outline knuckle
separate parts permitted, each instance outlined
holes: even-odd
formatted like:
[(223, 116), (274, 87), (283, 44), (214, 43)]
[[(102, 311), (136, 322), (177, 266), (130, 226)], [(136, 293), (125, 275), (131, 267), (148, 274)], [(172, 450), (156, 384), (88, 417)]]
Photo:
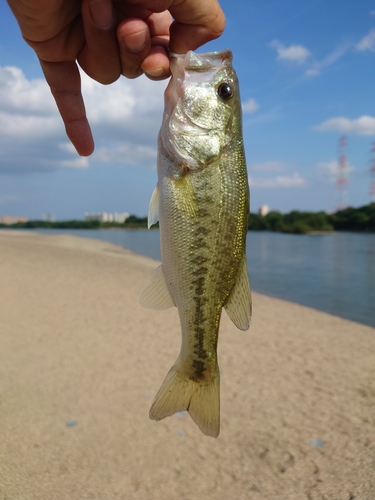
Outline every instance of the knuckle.
[(128, 68), (124, 68), (122, 72), (122, 75), (130, 79), (134, 79), (142, 75), (143, 73), (142, 69), (138, 68), (137, 70), (132, 70), (131, 72)]
[(134, 61), (134, 62), (128, 59), (123, 58), (122, 61), (122, 75), (128, 78), (136, 78), (144, 73), (141, 67), (141, 62), (139, 61)]
[(104, 75), (99, 75), (95, 78), (97, 82), (98, 82), (103, 85), (109, 85), (117, 81), (120, 75), (118, 73), (116, 76)]
[(214, 23), (212, 23), (208, 31), (209, 31), (209, 35), (214, 39), (219, 38), (223, 33), (226, 25), (226, 21), (225, 17), (223, 13), (221, 13), (221, 14), (217, 16)]

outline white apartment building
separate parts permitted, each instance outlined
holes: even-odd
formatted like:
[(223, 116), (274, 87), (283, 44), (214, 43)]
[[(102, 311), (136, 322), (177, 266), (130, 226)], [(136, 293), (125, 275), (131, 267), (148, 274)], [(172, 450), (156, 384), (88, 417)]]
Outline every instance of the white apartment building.
[(130, 214), (127, 212), (116, 212), (112, 213), (102, 212), (96, 212), (90, 213), (86, 212), (84, 215), (86, 221), (98, 220), (99, 221), (103, 223), (113, 222), (120, 223), (120, 224), (124, 223), (129, 216)]
[(262, 216), (266, 216), (269, 212), (270, 210), (268, 205), (263, 205), (258, 208), (258, 214)]

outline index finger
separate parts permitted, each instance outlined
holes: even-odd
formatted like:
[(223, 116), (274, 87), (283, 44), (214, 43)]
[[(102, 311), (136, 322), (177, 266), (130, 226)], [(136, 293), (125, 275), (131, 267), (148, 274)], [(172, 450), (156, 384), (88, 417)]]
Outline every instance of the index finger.
[(94, 151), (94, 143), (89, 124), (87, 118), (81, 90), (81, 80), (77, 64), (73, 61), (61, 62), (50, 62), (39, 60), (47, 82), (50, 86), (51, 92), (55, 100), (61, 116), (64, 122), (67, 135), (78, 152), (82, 156), (88, 156)]

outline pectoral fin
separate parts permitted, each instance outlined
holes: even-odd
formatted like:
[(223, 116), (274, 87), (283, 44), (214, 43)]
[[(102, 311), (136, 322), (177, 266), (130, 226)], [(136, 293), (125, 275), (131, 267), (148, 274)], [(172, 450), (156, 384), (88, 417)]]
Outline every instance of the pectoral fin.
[(247, 268), (245, 255), (244, 254), (243, 262), (236, 281), (224, 307), (228, 315), (237, 328), (242, 330), (246, 330), (249, 328), (251, 319), (252, 307), (251, 294)]
[(174, 200), (177, 207), (180, 213), (185, 217), (189, 219), (196, 219), (198, 216), (198, 205), (197, 201), (191, 181), (188, 175), (185, 175), (180, 178), (172, 181), (171, 186), (173, 190), (174, 194)]
[(168, 288), (161, 264), (155, 271), (153, 276), (150, 282), (146, 288), (141, 295), (140, 299), (140, 303), (143, 307), (158, 310), (163, 310), (175, 306), (173, 299), (168, 289)]
[(159, 218), (159, 191), (158, 184), (157, 184), (152, 194), (149, 205), (148, 220), (148, 230), (154, 224), (158, 222)]

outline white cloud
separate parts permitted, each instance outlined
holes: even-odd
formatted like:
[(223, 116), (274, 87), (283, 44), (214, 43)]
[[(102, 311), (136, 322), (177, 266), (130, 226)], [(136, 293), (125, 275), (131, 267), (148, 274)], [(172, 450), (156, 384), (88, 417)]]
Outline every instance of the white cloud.
[(7, 112), (0, 111), (0, 136), (19, 141), (18, 142), (18, 149), (20, 146), (20, 140), (31, 140), (44, 137), (46, 139), (57, 134), (60, 130), (61, 126), (56, 116), (47, 117)]
[(334, 131), (343, 133), (369, 136), (375, 134), (375, 117), (364, 115), (360, 117), (352, 120), (348, 118), (344, 117), (336, 117), (329, 119), (318, 125), (314, 127), (313, 126), (314, 130), (326, 132), (327, 131)]
[(357, 44), (356, 45), (357, 50), (362, 51), (369, 50), (375, 52), (375, 28), (372, 28), (368, 34)]
[(48, 86), (43, 79), (28, 79), (19, 67), (0, 67), (0, 172), (23, 172), (40, 171), (61, 168), (87, 168), (94, 162), (116, 163), (126, 165), (155, 163), (155, 154), (157, 135), (161, 122), (163, 107), (163, 92), (167, 82), (153, 82), (143, 77), (133, 80), (121, 78), (112, 85), (103, 86), (92, 80), (86, 75), (82, 74), (82, 87), (88, 118), (92, 128), (97, 151), (89, 160), (78, 156), (74, 148), (67, 140), (63, 124)]
[(350, 48), (350, 44), (341, 44), (337, 47), (322, 60), (320, 61), (315, 61), (311, 66), (306, 72), (306, 76), (313, 77), (318, 75), (325, 69), (333, 64), (345, 55)]
[(79, 169), (88, 168), (89, 166), (89, 161), (87, 157), (79, 157), (69, 160), (62, 160), (59, 162), (59, 166), (63, 168), (70, 168)]
[(255, 100), (251, 98), (246, 101), (247, 102), (242, 103), (242, 109), (243, 113), (252, 113), (256, 111), (259, 107), (259, 106)]
[(2, 112), (19, 113), (23, 116), (53, 116), (56, 114), (54, 101), (47, 85), (43, 79), (36, 79), (28, 80), (25, 76), (21, 69), (16, 67), (7, 66), (5, 67), (0, 67), (0, 108)]
[(285, 162), (277, 161), (266, 161), (268, 162), (257, 163), (250, 165), (249, 168), (250, 171), (259, 172), (274, 172), (281, 171), (285, 170), (288, 166), (289, 165)]
[[(333, 159), (326, 162), (318, 162), (316, 165), (315, 170), (319, 179), (325, 181), (328, 179), (329, 182), (336, 182), (340, 169), (339, 163), (337, 159)], [(358, 170), (348, 161), (347, 162), (345, 172), (348, 176), (349, 175)]]
[(339, 164), (337, 159), (332, 159), (332, 160), (325, 162), (318, 162), (316, 166), (316, 169), (319, 175), (323, 177), (328, 177), (333, 178), (337, 177), (338, 170), (339, 168)]
[(271, 47), (276, 49), (278, 55), (277, 60), (283, 60), (300, 64), (304, 63), (310, 56), (310, 53), (308, 49), (301, 45), (291, 45), (288, 47), (285, 46), (277, 40), (273, 40), (270, 44)]
[(314, 61), (309, 50), (305, 47), (301, 45), (291, 45), (287, 47), (277, 40), (273, 40), (270, 44), (271, 47), (276, 49), (278, 55), (277, 59), (287, 61), (301, 65), (305, 63), (309, 63), (309, 68), (305, 71), (305, 75), (309, 77), (313, 77), (318, 75), (326, 68), (333, 64), (346, 54), (352, 47), (352, 45), (348, 43), (342, 43), (320, 61)]
[(124, 145), (119, 145), (114, 148), (100, 147), (94, 154), (93, 159), (103, 163), (113, 163), (120, 164), (135, 165), (141, 162), (150, 164), (156, 167), (157, 152), (156, 149), (149, 146), (122, 144)]
[(73, 145), (69, 142), (64, 142), (59, 144), (58, 143), (58, 148), (63, 151), (67, 153), (70, 157), (70, 158), (62, 160), (57, 165), (63, 168), (83, 169), (88, 168), (90, 164), (88, 157), (82, 157), (78, 156)]
[(155, 133), (154, 127), (160, 128), (164, 100), (162, 95), (167, 82), (152, 82), (145, 77), (141, 77), (135, 80), (130, 80), (123, 78), (119, 79), (113, 85), (103, 86), (90, 79), (86, 74), (82, 73), (82, 87), (88, 118), (93, 127), (98, 126), (102, 129), (105, 126), (111, 125), (123, 134), (125, 131), (130, 132), (136, 129), (141, 135), (147, 132), (151, 129)]
[(291, 176), (277, 176), (273, 178), (257, 178), (249, 177), (249, 181), (250, 187), (254, 188), (265, 189), (290, 188), (300, 188), (306, 186), (307, 182), (298, 172), (294, 172)]
[(63, 142), (59, 144), (58, 143), (58, 147), (62, 150), (69, 153), (73, 154), (77, 152), (76, 151), (72, 143), (70, 142)]
[(306, 77), (307, 76), (312, 77), (319, 75), (321, 71), (321, 68), (317, 62), (316, 64), (305, 72)]
[(305, 47), (301, 45), (291, 45), (287, 47), (277, 40), (273, 40), (270, 44), (270, 46), (276, 49), (278, 55), (277, 59), (287, 61), (301, 65), (301, 64), (309, 62), (309, 66), (305, 73), (306, 76), (311, 77), (317, 76), (325, 69), (333, 64), (344, 56), (352, 47), (352, 45), (348, 43), (343, 43), (338, 46), (324, 58), (319, 61), (311, 61), (312, 57), (310, 51)]
[(28, 80), (20, 68), (7, 66), (9, 67), (0, 67), (0, 132), (1, 142), (5, 141), (8, 146), (14, 141), (16, 152), (20, 150), (20, 142), (34, 140), (41, 137), (49, 138), (58, 133), (61, 128), (52, 96), (46, 83), (41, 79)]

